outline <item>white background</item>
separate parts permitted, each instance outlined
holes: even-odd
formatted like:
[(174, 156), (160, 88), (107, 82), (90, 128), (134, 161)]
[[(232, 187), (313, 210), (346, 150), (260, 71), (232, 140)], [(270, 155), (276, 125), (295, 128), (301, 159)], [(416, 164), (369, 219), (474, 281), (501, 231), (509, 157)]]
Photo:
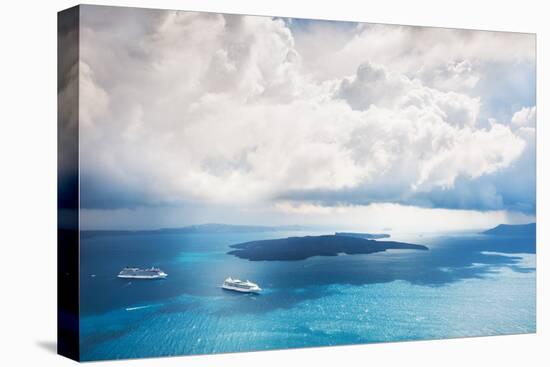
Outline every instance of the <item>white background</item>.
[[(4, 1), (0, 16), (0, 249), (1, 271), (0, 306), (0, 366), (67, 366), (75, 363), (55, 355), (56, 320), (56, 11), (78, 4), (73, 1)], [(538, 295), (537, 334), (529, 335), (381, 344), (343, 347), (152, 359), (101, 363), (102, 366), (173, 366), (279, 366), (283, 365), (350, 366), (378, 365), (437, 366), (542, 366), (549, 361), (550, 331), (548, 315), (548, 246), (549, 231), (544, 228), (548, 218), (548, 175), (543, 166), (547, 161), (549, 135), (545, 125), (546, 117), (544, 87), (548, 85), (549, 73), (543, 62), (550, 60), (550, 27), (543, 1), (519, 0), (506, 3), (502, 1), (457, 0), (453, 1), (391, 0), (372, 1), (334, 0), (329, 2), (286, 0), (218, 0), (136, 1), (94, 1), (98, 4), (135, 6), (328, 19), (530, 32), (538, 33), (538, 96), (537, 100), (538, 178), (538, 239), (537, 262)]]

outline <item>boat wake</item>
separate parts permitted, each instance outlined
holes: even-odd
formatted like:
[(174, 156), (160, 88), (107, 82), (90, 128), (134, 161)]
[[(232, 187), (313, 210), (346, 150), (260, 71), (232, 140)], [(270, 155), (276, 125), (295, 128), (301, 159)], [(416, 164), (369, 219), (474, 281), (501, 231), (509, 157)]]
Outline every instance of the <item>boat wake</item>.
[(132, 307), (126, 308), (126, 311), (133, 311), (143, 309), (145, 309), (153, 306), (151, 305), (145, 305), (147, 306), (142, 306)]

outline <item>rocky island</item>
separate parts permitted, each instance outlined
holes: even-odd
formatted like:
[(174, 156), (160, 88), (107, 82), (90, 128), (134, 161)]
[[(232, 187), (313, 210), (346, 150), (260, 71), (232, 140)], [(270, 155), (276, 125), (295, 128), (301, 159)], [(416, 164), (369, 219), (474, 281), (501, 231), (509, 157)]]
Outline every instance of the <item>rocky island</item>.
[(231, 245), (234, 250), (228, 252), (228, 254), (253, 261), (292, 261), (303, 260), (315, 256), (336, 256), (340, 254), (354, 255), (359, 254), (367, 254), (385, 251), (389, 249), (412, 250), (428, 250), (428, 247), (421, 245), (404, 243), (392, 241), (376, 241), (352, 236), (330, 235), (293, 237), (275, 239), (254, 241)]
[(501, 224), (491, 229), (482, 232), (482, 234), (500, 236), (536, 236), (536, 223), (528, 223), (530, 224), (513, 225)]

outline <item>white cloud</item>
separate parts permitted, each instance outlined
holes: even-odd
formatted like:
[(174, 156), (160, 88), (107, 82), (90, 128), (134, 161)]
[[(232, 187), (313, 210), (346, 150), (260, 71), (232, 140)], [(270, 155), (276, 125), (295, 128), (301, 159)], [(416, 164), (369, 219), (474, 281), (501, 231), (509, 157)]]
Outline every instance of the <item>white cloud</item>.
[(444, 91), (457, 91), (466, 92), (475, 88), (481, 78), (480, 73), (481, 71), (474, 67), (469, 60), (458, 59), (430, 68), (422, 67), (418, 74), (419, 78), (429, 85)]
[(80, 104), (79, 113), (79, 122), (84, 128), (93, 126), (96, 122), (100, 121), (104, 115), (108, 113), (109, 105), (109, 96), (105, 90), (98, 85), (94, 79), (94, 72), (90, 66), (84, 62), (81, 61), (79, 65), (79, 92), (80, 98), (86, 102)]
[(459, 126), (474, 125), (480, 108), (480, 99), (470, 97), (464, 94), (452, 92), (444, 92), (424, 86), (418, 79), (412, 80), (400, 73), (388, 71), (385, 67), (366, 62), (359, 67), (356, 74), (350, 78), (345, 78), (341, 83), (339, 95), (347, 101), (353, 109), (365, 110), (372, 106), (394, 109), (401, 109), (409, 107), (414, 107), (422, 109), (429, 109), (438, 114), (448, 123)]
[[(523, 56), (526, 51), (514, 49), (511, 56), (502, 51), (495, 56), (480, 46), (491, 40), (500, 45), (504, 42), (502, 36), (486, 35), (471, 39), (463, 32), (441, 30), (442, 34), (399, 27), (358, 27), (357, 33), (341, 52), (344, 75), (336, 71), (325, 74), (339, 77), (318, 79), (314, 72), (325, 73), (322, 61), (316, 70), (307, 59), (311, 54), (298, 47), (292, 32), (283, 21), (262, 17), (248, 17), (178, 12), (143, 13), (111, 23), (96, 23), (97, 14), (83, 12), (81, 33), (82, 89), (81, 161), (83, 171), (107, 185), (138, 192), (141, 204), (159, 204), (179, 202), (276, 206), (277, 199), (292, 191), (335, 191), (362, 188), (366, 196), (390, 182), (399, 199), (436, 188), (451, 188), (459, 176), (473, 179), (506, 169), (523, 153), (525, 141), (507, 126), (496, 123), (486, 127), (476, 125), (482, 98), (436, 86), (461, 81), (475, 85), (469, 62), (454, 62), (478, 55), (484, 58)], [(436, 61), (424, 62), (424, 73), (430, 65), (447, 65), (450, 77), (441, 72), (429, 83), (408, 73), (420, 59)], [(409, 62), (399, 58), (407, 42), (413, 39), (419, 55)], [(346, 54), (362, 61), (353, 69), (348, 68)], [(379, 54), (399, 61), (385, 63)], [(90, 185), (88, 195), (94, 195), (97, 188)], [(448, 43), (458, 41), (455, 51)], [(512, 44), (521, 43), (513, 35)]]
[[(511, 63), (535, 61), (535, 36), (531, 34), (497, 32), (376, 24), (359, 24), (355, 27), (347, 27), (343, 28), (334, 22), (320, 22), (303, 31), (298, 30), (295, 34), (296, 43), (304, 58), (304, 63), (314, 76), (322, 80), (340, 78), (351, 74), (366, 60), (382, 65), (391, 65), (395, 70), (410, 76), (424, 75), (424, 81), (433, 79), (442, 83), (435, 83), (435, 87), (450, 86), (454, 75), (461, 75), (453, 81), (461, 85), (474, 86), (478, 77), (477, 67), (485, 63), (500, 62)], [(329, 34), (325, 37), (318, 37), (319, 34)]]
[(513, 124), (520, 126), (534, 127), (536, 120), (536, 105), (531, 107), (523, 107), (520, 111), (515, 112), (511, 120)]

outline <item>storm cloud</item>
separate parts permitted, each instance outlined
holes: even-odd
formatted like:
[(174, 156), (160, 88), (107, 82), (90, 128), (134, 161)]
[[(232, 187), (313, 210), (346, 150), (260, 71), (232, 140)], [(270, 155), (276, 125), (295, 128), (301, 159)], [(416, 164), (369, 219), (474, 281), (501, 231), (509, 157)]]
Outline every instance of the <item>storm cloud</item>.
[[(534, 74), (534, 35), (397, 26), (287, 20), (279, 18), (83, 6), (81, 19), (80, 106), (81, 194), (84, 209), (115, 209), (185, 205), (264, 208), (265, 212), (303, 203), (327, 208), (386, 203), (420, 207), (486, 211), (502, 210), (535, 213), (535, 108), (534, 85), (505, 72), (508, 68)], [(489, 72), (492, 65), (499, 65), (499, 75)], [(511, 88), (496, 91), (503, 84)]]

